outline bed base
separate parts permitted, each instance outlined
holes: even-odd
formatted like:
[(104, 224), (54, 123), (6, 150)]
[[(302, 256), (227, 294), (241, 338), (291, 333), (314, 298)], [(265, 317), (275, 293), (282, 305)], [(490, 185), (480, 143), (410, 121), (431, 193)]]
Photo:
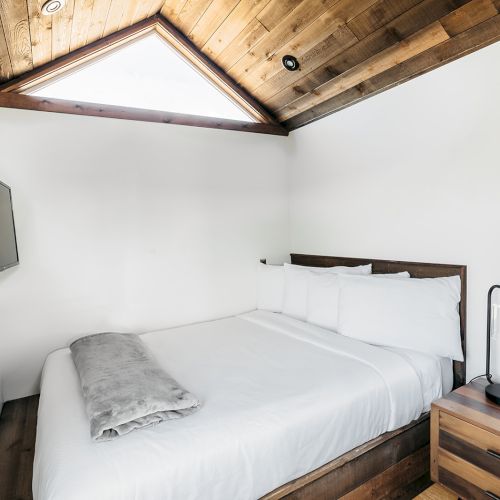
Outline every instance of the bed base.
[(289, 500), (321, 500), (331, 499), (356, 500), (368, 498), (373, 499), (410, 498), (431, 484), (429, 473), (430, 455), (429, 450), (430, 428), (429, 414), (425, 413), (417, 420), (404, 427), (384, 434), (347, 453), (311, 472), (278, 488), (264, 496), (261, 500), (276, 500), (285, 498)]

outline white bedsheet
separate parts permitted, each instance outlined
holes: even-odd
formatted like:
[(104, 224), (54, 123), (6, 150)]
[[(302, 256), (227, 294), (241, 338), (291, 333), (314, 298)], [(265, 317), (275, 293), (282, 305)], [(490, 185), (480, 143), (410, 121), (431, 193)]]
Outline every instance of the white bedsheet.
[(33, 490), (35, 500), (124, 500), (255, 499), (283, 484), (308, 472), (382, 433), (404, 425), (416, 418), (442, 393), (442, 372), (448, 370), (439, 358), (397, 349), (375, 347), (275, 313), (255, 311), (244, 315), (142, 335), (144, 342), (151, 348), (161, 365), (184, 386), (202, 400), (202, 409), (194, 415), (135, 432), (110, 442), (95, 443), (91, 441), (77, 374), (68, 349), (57, 350), (48, 357), (43, 372), (34, 467)]

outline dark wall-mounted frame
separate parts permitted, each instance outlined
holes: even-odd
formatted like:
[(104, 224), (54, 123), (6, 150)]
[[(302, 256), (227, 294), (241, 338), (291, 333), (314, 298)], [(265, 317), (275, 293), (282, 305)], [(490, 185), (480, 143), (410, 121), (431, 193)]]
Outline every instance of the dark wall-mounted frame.
[(6, 184), (0, 181), (0, 185), (7, 189), (9, 194), (10, 201), (11, 213), (13, 223), (14, 241), (16, 253), (16, 261), (12, 263), (6, 265), (0, 266), (0, 272), (13, 267), (19, 264), (19, 253), (18, 249), (16, 229), (13, 209), (12, 194), (11, 187)]

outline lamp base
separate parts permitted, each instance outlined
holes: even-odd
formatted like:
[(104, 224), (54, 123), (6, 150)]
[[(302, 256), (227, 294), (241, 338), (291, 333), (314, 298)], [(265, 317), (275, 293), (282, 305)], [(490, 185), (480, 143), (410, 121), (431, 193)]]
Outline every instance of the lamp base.
[(498, 405), (500, 405), (500, 383), (494, 383), (487, 385), (485, 388), (485, 394), (488, 399)]

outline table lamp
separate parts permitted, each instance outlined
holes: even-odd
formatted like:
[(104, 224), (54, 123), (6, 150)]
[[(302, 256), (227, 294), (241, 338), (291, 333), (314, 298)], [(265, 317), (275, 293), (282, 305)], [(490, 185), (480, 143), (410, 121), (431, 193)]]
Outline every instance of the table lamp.
[(492, 379), (492, 375), (490, 372), (491, 336), (491, 310), (492, 294), (495, 289), (500, 289), (500, 285), (494, 285), (489, 289), (488, 296), (487, 321), (487, 332), (486, 355), (486, 376), (488, 384), (485, 388), (485, 394), (488, 399), (496, 404), (500, 405), (500, 383), (494, 383)]

